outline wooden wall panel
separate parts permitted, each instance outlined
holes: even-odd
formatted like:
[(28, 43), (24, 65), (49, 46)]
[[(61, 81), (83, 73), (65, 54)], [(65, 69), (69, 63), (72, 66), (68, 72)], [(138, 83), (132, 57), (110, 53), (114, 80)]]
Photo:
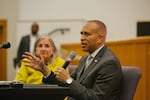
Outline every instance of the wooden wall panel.
[[(148, 60), (147, 59), (148, 54), (147, 53), (148, 48), (147, 48), (149, 43), (150, 43), (150, 38), (149, 38), (149, 42), (147, 41), (145, 41), (145, 39), (147, 40), (148, 38), (144, 38), (145, 37), (141, 38), (138, 38), (131, 40), (118, 41), (112, 42), (108, 42), (107, 44), (110, 49), (112, 49), (118, 57), (121, 62), (121, 65), (124, 66), (136, 66), (140, 68), (142, 72), (142, 77), (138, 85), (134, 100), (149, 100), (148, 93), (150, 93), (146, 90), (148, 90), (148, 81), (147, 83), (148, 77), (148, 73), (146, 71), (148, 70), (147, 67), (148, 64), (147, 63)], [(117, 48), (119, 49), (118, 51), (115, 49), (113, 48)]]
[[(134, 100), (150, 100), (150, 95), (149, 97), (150, 91), (150, 85), (149, 87), (150, 81), (150, 62), (150, 37), (148, 36), (144, 37), (140, 37), (132, 39), (126, 40), (116, 41), (112, 41), (106, 42), (106, 45), (116, 54), (120, 61), (122, 66), (136, 66), (140, 68), (142, 72), (142, 77), (139, 82), (135, 95)], [(72, 44), (62, 44), (61, 46), (61, 50), (62, 50), (69, 53), (71, 51), (75, 51), (79, 57), (78, 56), (72, 64), (78, 64), (80, 57), (87, 53), (83, 52), (80, 46), (80, 43), (74, 43)]]
[(86, 52), (83, 52), (81, 47), (80, 44), (81, 43), (72, 43), (70, 44), (62, 44), (61, 47), (61, 53), (63, 58), (66, 59), (65, 56), (66, 58), (68, 54), (69, 55), (70, 52), (73, 51), (76, 53), (76, 57), (75, 58), (71, 63), (73, 65), (77, 65), (79, 61), (79, 60), (82, 56), (86, 54)]
[(146, 79), (147, 83), (146, 81), (147, 84), (147, 88), (146, 86), (147, 90), (146, 92), (148, 96), (149, 96), (148, 99), (149, 100), (150, 100), (150, 97), (148, 94), (150, 94), (150, 43), (148, 43), (147, 48), (148, 48), (147, 53), (148, 57), (147, 55), (146, 62), (147, 62), (145, 66), (147, 66), (146, 70), (147, 76), (147, 81)]
[[(7, 69), (7, 50), (2, 48), (0, 48), (0, 81), (5, 81), (7, 78), (7, 71), (6, 73)], [(7, 20), (5, 19), (0, 19), (0, 44), (4, 43), (5, 41), (6, 43), (7, 37)]]

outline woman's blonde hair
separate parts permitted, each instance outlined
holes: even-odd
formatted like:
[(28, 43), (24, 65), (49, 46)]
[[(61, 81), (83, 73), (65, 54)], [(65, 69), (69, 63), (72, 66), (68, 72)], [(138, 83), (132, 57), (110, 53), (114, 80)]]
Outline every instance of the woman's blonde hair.
[(38, 55), (36, 53), (37, 44), (42, 40), (46, 38), (48, 39), (53, 49), (54, 54), (50, 57), (52, 58), (51, 61), (54, 60), (52, 59), (58, 56), (58, 52), (54, 42), (50, 36), (46, 34), (42, 34), (44, 35), (39, 36), (34, 45), (34, 53), (37, 57)]

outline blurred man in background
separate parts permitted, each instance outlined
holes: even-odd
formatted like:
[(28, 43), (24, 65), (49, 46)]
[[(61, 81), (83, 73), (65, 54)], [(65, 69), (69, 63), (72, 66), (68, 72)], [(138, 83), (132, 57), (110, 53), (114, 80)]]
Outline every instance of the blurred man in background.
[(34, 22), (33, 24), (32, 22), (31, 29), (31, 33), (26, 35), (22, 37), (20, 42), (19, 45), (17, 52), (17, 56), (14, 61), (14, 65), (15, 69), (17, 67), (19, 67), (22, 57), (22, 54), (26, 51), (33, 53), (34, 44), (39, 34), (38, 31), (39, 31), (39, 27), (38, 23)]

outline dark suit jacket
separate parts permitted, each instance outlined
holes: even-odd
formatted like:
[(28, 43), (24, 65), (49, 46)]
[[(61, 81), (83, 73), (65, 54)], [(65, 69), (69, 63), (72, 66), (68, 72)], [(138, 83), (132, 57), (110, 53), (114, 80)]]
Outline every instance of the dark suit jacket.
[[(120, 63), (115, 55), (105, 46), (98, 52), (98, 53), (93, 60), (84, 73), (81, 75), (83, 68), (84, 68), (87, 57), (87, 56), (82, 57), (80, 61), (79, 65), (75, 71), (73, 72), (72, 72), (71, 76), (74, 80), (70, 86), (69, 84), (70, 92), (69, 90), (70, 95), (69, 100), (119, 100), (119, 98), (121, 87), (120, 89), (122, 78), (122, 74), (121, 67)], [(54, 82), (54, 78), (55, 76), (51, 74), (49, 78), (46, 82), (48, 83)], [(51, 79), (51, 82), (50, 81)]]
[(22, 37), (18, 48), (17, 55), (17, 64), (20, 63), (22, 55), (25, 51), (28, 51), (29, 53), (30, 45), (30, 35), (27, 35)]

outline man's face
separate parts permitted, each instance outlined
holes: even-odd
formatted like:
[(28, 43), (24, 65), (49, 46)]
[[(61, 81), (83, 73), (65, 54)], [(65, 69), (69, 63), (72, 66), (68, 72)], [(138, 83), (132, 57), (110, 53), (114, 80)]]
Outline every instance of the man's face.
[(90, 22), (86, 24), (85, 25), (81, 31), (81, 46), (84, 52), (85, 51), (91, 53), (95, 51), (99, 46), (98, 42), (99, 44), (99, 34), (97, 30), (97, 25), (94, 23)]
[(39, 28), (38, 24), (33, 24), (31, 28), (32, 34), (35, 35), (38, 33)]

